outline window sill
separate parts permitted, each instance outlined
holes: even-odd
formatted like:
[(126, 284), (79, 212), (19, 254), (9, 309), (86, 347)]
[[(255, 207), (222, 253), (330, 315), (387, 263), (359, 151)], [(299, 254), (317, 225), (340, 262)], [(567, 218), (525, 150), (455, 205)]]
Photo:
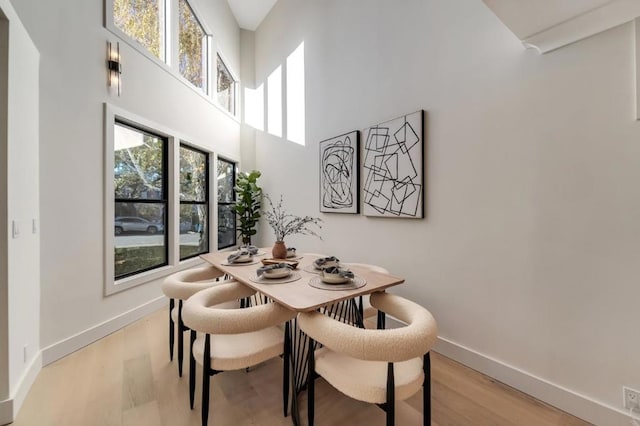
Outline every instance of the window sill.
[(195, 257), (181, 262), (176, 265), (169, 265), (121, 279), (114, 282), (105, 288), (105, 295), (107, 296), (118, 293), (138, 285), (149, 283), (168, 276), (176, 272), (194, 267), (206, 263), (199, 257)]

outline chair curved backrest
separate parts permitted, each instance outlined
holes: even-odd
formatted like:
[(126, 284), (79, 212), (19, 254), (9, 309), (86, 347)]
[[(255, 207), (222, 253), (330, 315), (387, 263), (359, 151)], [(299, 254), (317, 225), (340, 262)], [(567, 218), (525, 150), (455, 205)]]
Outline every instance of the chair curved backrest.
[(223, 282), (233, 281), (224, 279), (225, 275), (222, 271), (212, 266), (202, 267), (189, 269), (177, 272), (166, 277), (162, 285), (162, 290), (165, 295), (171, 299), (176, 299), (185, 300), (194, 294), (202, 290)]
[(370, 295), (372, 306), (405, 322), (406, 326), (395, 329), (366, 329), (354, 327), (317, 312), (299, 313), (298, 318), (299, 328), (310, 337), (310, 349), (315, 347), (315, 340), (324, 346), (317, 350), (311, 349), (307, 354), (308, 425), (313, 426), (315, 413), (314, 402), (315, 376), (321, 376), (336, 389), (357, 400), (378, 404), (386, 413), (388, 426), (395, 425), (395, 401), (406, 399), (423, 388), (423, 426), (431, 425), (430, 384), (431, 380), (430, 365), (430, 350), (437, 338), (437, 325), (429, 311), (413, 302), (393, 294), (378, 292)]
[(214, 306), (222, 303), (247, 297), (256, 293), (254, 290), (236, 281), (221, 284), (199, 292), (190, 297), (184, 304), (183, 320), (189, 328), (209, 334), (238, 334), (250, 332), (281, 324), (295, 317), (295, 313), (274, 302), (238, 309), (222, 309)]
[(437, 326), (435, 320), (428, 310), (413, 302), (396, 295), (385, 293), (372, 293), (371, 298), (372, 305), (382, 311), (399, 319), (407, 324), (404, 328), (376, 330), (358, 328), (341, 322), (317, 312), (299, 313), (298, 322), (301, 329), (312, 338), (332, 350), (363, 360), (398, 362), (421, 356), (428, 352), (435, 342), (437, 335)]
[(344, 263), (344, 266), (350, 267), (351, 266), (359, 267), (371, 270), (378, 273), (389, 274), (389, 272), (387, 269), (377, 265), (362, 263)]

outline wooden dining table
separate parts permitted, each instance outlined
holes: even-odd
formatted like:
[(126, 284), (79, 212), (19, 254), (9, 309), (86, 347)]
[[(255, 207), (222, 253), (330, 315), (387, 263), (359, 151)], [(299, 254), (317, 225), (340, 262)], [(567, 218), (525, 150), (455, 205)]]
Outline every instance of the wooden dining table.
[(227, 259), (229, 252), (215, 252), (201, 255), (201, 258), (232, 277), (282, 305), (297, 312), (312, 311), (339, 302), (386, 289), (403, 283), (404, 279), (393, 275), (379, 273), (363, 267), (355, 266), (349, 266), (356, 276), (364, 279), (367, 283), (360, 288), (341, 290), (328, 290), (311, 287), (308, 282), (313, 278), (319, 276), (319, 271), (309, 272), (313, 267), (313, 262), (320, 256), (314, 255), (302, 255), (292, 259), (298, 261), (298, 267), (293, 271), (300, 274), (301, 278), (292, 282), (277, 284), (277, 279), (271, 282), (267, 279), (256, 282), (256, 272), (259, 267), (263, 266), (260, 260), (264, 258), (271, 258), (270, 249), (260, 249), (258, 253), (265, 253), (254, 257), (254, 261), (249, 263), (228, 264)]
[[(261, 248), (251, 262), (231, 264), (227, 259), (231, 252), (214, 252), (199, 256), (204, 260), (225, 273), (270, 299), (296, 312), (320, 310), (327, 314), (356, 326), (363, 327), (362, 308), (356, 307), (355, 298), (402, 284), (405, 279), (393, 275), (377, 272), (362, 266), (348, 266), (360, 283), (364, 281), (364, 285), (358, 288), (340, 289), (336, 287), (317, 288), (310, 285), (311, 280), (318, 281), (320, 272), (314, 268), (313, 262), (321, 256), (306, 254), (292, 258), (299, 263), (292, 272), (294, 277), (301, 276), (296, 280), (282, 283), (277, 280), (261, 279), (257, 278), (257, 269), (263, 265), (261, 259), (271, 259), (270, 248)], [(293, 423), (299, 425), (297, 398), (306, 385), (306, 359), (309, 348), (307, 336), (297, 328), (297, 319), (286, 326), (286, 338), (292, 351), (291, 361), (293, 388), (291, 411)]]

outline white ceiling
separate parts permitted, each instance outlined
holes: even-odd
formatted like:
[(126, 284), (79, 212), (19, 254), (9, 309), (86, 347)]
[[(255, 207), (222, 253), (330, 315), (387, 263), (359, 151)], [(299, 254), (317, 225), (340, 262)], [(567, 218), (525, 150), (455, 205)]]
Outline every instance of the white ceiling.
[(228, 3), (240, 27), (248, 30), (255, 31), (260, 24), (267, 15), (277, 1), (278, 0), (227, 0)]
[(512, 32), (522, 41), (525, 47), (537, 49), (541, 53), (548, 52), (607, 30), (614, 27), (631, 21), (640, 16), (640, 0), (482, 0)]
[(613, 1), (612, 0), (492, 0), (484, 0), (485, 4), (505, 23), (513, 33), (521, 39), (527, 38), (535, 34), (576, 17)]

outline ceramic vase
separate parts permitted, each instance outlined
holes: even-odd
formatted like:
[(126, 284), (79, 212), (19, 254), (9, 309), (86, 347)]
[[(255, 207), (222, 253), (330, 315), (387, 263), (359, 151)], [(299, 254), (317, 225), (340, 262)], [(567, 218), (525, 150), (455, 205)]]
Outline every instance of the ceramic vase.
[(282, 259), (286, 259), (287, 254), (287, 250), (284, 241), (276, 241), (272, 249), (272, 254), (273, 258)]

